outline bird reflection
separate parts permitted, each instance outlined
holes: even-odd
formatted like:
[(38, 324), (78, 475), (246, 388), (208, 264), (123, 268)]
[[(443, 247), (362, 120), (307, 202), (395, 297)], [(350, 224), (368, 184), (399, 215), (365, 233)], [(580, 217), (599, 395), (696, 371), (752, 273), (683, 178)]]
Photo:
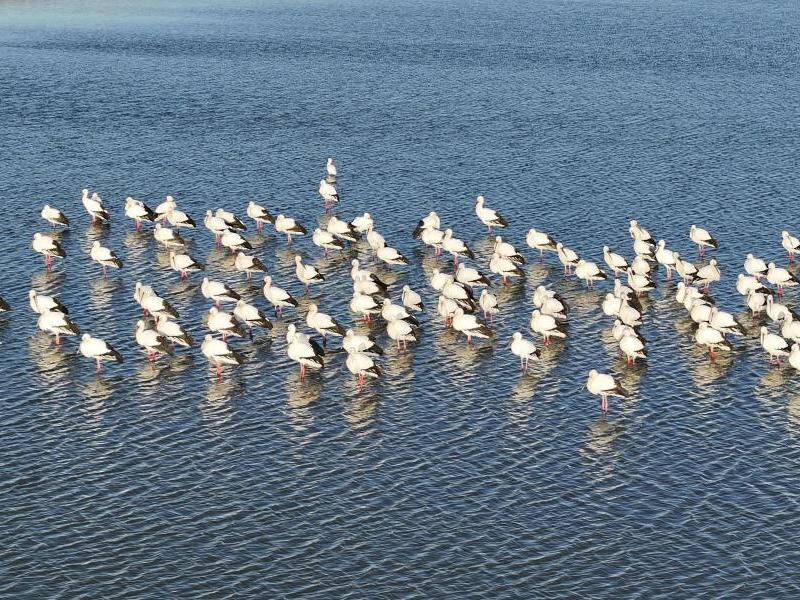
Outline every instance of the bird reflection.
[(612, 474), (614, 461), (621, 456), (621, 452), (612, 445), (625, 430), (622, 426), (614, 422), (609, 422), (605, 414), (589, 426), (585, 444), (581, 451), (584, 456), (598, 458), (598, 465), (600, 470), (595, 473), (596, 477), (602, 479)]
[(694, 355), (692, 362), (693, 367), (692, 369), (693, 379), (696, 387), (707, 386), (724, 377), (733, 364), (734, 360), (733, 353), (727, 352), (718, 352), (714, 361), (709, 360), (708, 355), (699, 348), (695, 346), (693, 346), (690, 353)]
[(207, 382), (206, 396), (199, 406), (204, 423), (211, 425), (219, 426), (229, 422), (234, 413), (232, 399), (245, 393), (245, 384), (232, 373), (228, 373), (220, 381), (209, 375)]
[(38, 292), (50, 295), (56, 294), (59, 288), (64, 281), (65, 277), (64, 271), (54, 270), (49, 271), (43, 271), (35, 273), (31, 278), (31, 288), (36, 290)]
[(643, 360), (639, 360), (633, 365), (627, 365), (626, 360), (622, 355), (618, 354), (614, 370), (617, 374), (617, 379), (621, 386), (630, 393), (630, 397), (624, 400), (626, 405), (634, 402), (638, 402), (638, 393), (642, 377), (646, 374), (648, 366), (647, 362)]
[(775, 368), (771, 368), (759, 379), (760, 386), (764, 388), (778, 388), (783, 386), (792, 379), (795, 374), (794, 369)]
[(94, 308), (99, 309), (107, 308), (111, 305), (112, 295), (122, 287), (122, 279), (119, 277), (111, 278), (93, 278), (90, 282), (90, 302)]
[(37, 332), (28, 339), (28, 350), (31, 357), (41, 373), (43, 379), (49, 382), (61, 382), (68, 372), (68, 368), (75, 355), (62, 347), (55, 346), (51, 337), (41, 332)]
[(789, 432), (796, 437), (800, 437), (800, 394), (796, 394), (788, 401), (786, 406), (788, 418)]
[(80, 387), (80, 392), (83, 397), (85, 402), (82, 408), (86, 415), (94, 421), (100, 421), (103, 415), (107, 410), (107, 402), (112, 396), (120, 379), (116, 377), (111, 380), (105, 379), (101, 374), (97, 374)]
[(290, 407), (294, 409), (301, 409), (307, 407), (318, 399), (322, 391), (322, 380), (319, 374), (312, 371), (308, 372), (304, 381), (301, 384), (299, 376), (299, 370), (293, 368), (287, 377), (285, 387), (287, 395), (287, 402)]
[[(376, 396), (368, 397), (357, 397), (347, 402), (344, 412), (344, 417), (348, 424), (358, 429), (362, 429), (374, 424), (375, 420), (375, 416), (379, 402)], [(368, 382), (361, 393), (366, 392), (368, 387), (376, 382)], [(354, 388), (356, 383), (350, 382)]]

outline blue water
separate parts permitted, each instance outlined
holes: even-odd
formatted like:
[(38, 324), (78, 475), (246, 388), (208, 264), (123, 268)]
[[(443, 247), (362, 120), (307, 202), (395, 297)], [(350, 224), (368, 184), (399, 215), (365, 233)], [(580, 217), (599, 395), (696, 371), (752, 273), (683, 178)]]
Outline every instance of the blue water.
[[(372, 2), (338, 1), (119, 2), (0, 2), (0, 200), (11, 217), (0, 220), (3, 277), (0, 293), (15, 309), (0, 319), (0, 376), (5, 383), (0, 421), (0, 593), (3, 597), (128, 598), (200, 597), (323, 598), (770, 598), (799, 596), (800, 396), (792, 369), (769, 369), (733, 281), (747, 251), (785, 263), (779, 231), (797, 230), (800, 4), (715, 1)], [(134, 281), (145, 281), (174, 303), (189, 331), (201, 338), (206, 304), (195, 283), (181, 284), (148, 233), (136, 234), (121, 210), (126, 194), (157, 205), (168, 192), (198, 221), (206, 209), (224, 206), (241, 214), (250, 198), (313, 227), (324, 217), (316, 189), (328, 155), (339, 164), (342, 219), (370, 210), (381, 233), (414, 262), (408, 269), (378, 269), (397, 295), (404, 282), (421, 291), (428, 305), (419, 342), (406, 353), (387, 350), (384, 378), (359, 392), (339, 353), (303, 384), (285, 353), (285, 325), (303, 317), (309, 299), (255, 341), (238, 343), (250, 360), (217, 383), (197, 348), (151, 366), (135, 347)], [(439, 263), (409, 236), (418, 219), (432, 209), (476, 248), (477, 265), (486, 270), (492, 245), (471, 210), (479, 192), (512, 223), (505, 236), (522, 249), (527, 228), (543, 229), (598, 262), (604, 242), (631, 257), (627, 221), (633, 217), (686, 256), (695, 256), (687, 234), (691, 222), (707, 228), (719, 239), (723, 279), (713, 292), (719, 305), (740, 315), (750, 334), (713, 365), (693, 344), (684, 310), (673, 303), (674, 284), (662, 285), (647, 305), (648, 363), (629, 370), (619, 357), (598, 303), (607, 286), (588, 293), (553, 261), (527, 264), (525, 281), (498, 291), (502, 305), (494, 342), (468, 347), (442, 326), (426, 279)], [(91, 364), (38, 332), (25, 295), (30, 287), (61, 296), (82, 328), (113, 343), (127, 359), (96, 377)], [(504, 344), (515, 330), (527, 331), (532, 289), (542, 281), (553, 285), (572, 304), (569, 341), (552, 347), (525, 378)], [(349, 326), (349, 255), (324, 259), (306, 238), (295, 247), (330, 277), (311, 297)], [(62, 239), (69, 257), (48, 274), (28, 246), (45, 201), (63, 208), (75, 225)], [(192, 233), (192, 254), (208, 262), (208, 271), (265, 307), (258, 284), (247, 285), (203, 228)], [(581, 385), (589, 368), (615, 373), (634, 394), (604, 416)], [(302, 296), (285, 242), (269, 232), (249, 236), (279, 284)], [(83, 186), (101, 193), (114, 216), (110, 229), (90, 228), (78, 198)], [(87, 255), (95, 238), (121, 254), (126, 267), (104, 279)]]

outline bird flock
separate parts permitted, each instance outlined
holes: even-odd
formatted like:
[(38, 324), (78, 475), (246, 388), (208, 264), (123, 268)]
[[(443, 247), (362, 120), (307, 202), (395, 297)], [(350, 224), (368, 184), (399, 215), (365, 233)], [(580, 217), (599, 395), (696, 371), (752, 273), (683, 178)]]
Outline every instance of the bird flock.
[[(640, 332), (644, 316), (641, 298), (656, 289), (658, 267), (663, 267), (665, 280), (678, 277), (675, 298), (695, 325), (694, 340), (714, 361), (718, 352), (731, 352), (730, 337), (747, 335), (735, 316), (717, 307), (710, 288), (723, 276), (715, 258), (696, 266), (662, 240), (656, 241), (638, 221), (630, 220), (633, 260), (603, 245), (603, 266), (582, 257), (547, 233), (530, 228), (524, 240), (542, 262), (551, 253), (563, 266), (564, 276), (582, 280), (588, 289), (612, 277), (614, 287), (604, 295), (599, 309), (614, 321), (610, 331), (628, 365), (647, 359), (647, 342)], [(452, 269), (441, 261), (428, 280), (431, 290), (437, 294), (436, 314), (467, 343), (495, 337), (491, 326), (502, 308), (491, 290), (494, 277), (502, 286), (524, 275), (525, 255), (494, 231), (508, 227), (506, 219), (479, 195), (474, 204), (475, 215), (494, 239), (486, 274), (477, 267), (473, 250), (449, 228), (443, 228), (439, 215), (432, 211), (420, 220), (411, 235), (438, 257), (445, 253), (452, 257)], [(773, 327), (761, 325), (758, 339), (771, 364), (780, 365), (784, 357), (794, 369), (800, 370), (800, 317), (780, 301), (786, 289), (800, 283), (790, 270), (747, 253), (735, 287), (754, 317), (764, 311)], [(345, 366), (356, 377), (359, 390), (369, 378), (381, 377), (384, 351), (376, 338), (343, 325), (316, 303), (310, 303), (303, 320), (309, 334), (290, 322), (286, 334), (286, 355), (299, 365), (301, 382), (309, 371), (324, 368), (330, 338), (337, 338), (346, 355)], [(203, 277), (199, 290), (211, 305), (203, 322), (208, 331), (199, 347), (220, 379), (223, 367), (242, 365), (248, 353), (230, 342), (232, 338), (252, 340), (259, 330), (271, 331), (273, 323), (261, 308), (246, 301), (227, 283)], [(385, 334), (400, 352), (418, 341), (421, 324), (417, 315), (425, 310), (422, 295), (405, 284), (398, 294), (366, 265), (354, 258), (349, 265), (353, 291), (348, 309), (367, 324), (378, 318), (385, 323)], [(328, 221), (311, 233), (311, 241), (325, 256), (365, 242), (378, 264), (393, 268), (409, 265), (409, 261), (378, 232), (369, 212), (346, 221), (329, 212), (340, 202), (335, 164), (328, 158), (318, 189)], [(234, 269), (249, 279), (263, 277), (263, 296), (277, 318), (299, 306), (298, 300), (276, 282), (245, 236), (246, 222), (228, 210), (217, 208), (206, 212), (201, 223), (214, 237), (216, 246), (232, 252)], [(136, 231), (151, 225), (155, 241), (168, 252), (170, 266), (183, 281), (205, 270), (205, 265), (188, 253), (185, 233), (199, 226), (170, 195), (154, 209), (134, 197), (125, 198), (124, 215), (133, 221)], [(179, 321), (178, 311), (149, 285), (137, 281), (132, 295), (143, 311), (135, 329), (135, 341), (150, 362), (196, 344)], [(121, 363), (124, 357), (107, 342), (84, 331), (71, 319), (68, 308), (57, 298), (31, 289), (28, 298), (39, 328), (62, 345), (62, 336), (81, 336), (77, 352), (95, 362), (98, 374), (106, 361)], [(562, 296), (542, 284), (533, 290), (530, 330), (545, 346), (568, 337), (569, 306)], [(294, 239), (308, 235), (308, 230), (295, 219), (250, 201), (244, 212), (258, 232), (270, 225), (291, 249)], [(629, 393), (611, 375), (591, 369), (584, 388), (601, 399), (601, 410), (607, 411), (609, 396), (627, 397)], [(56, 233), (35, 232), (30, 247), (42, 256), (47, 269), (67, 257)], [(527, 373), (530, 362), (540, 360), (541, 352), (536, 343), (517, 330), (507, 343), (511, 353), (519, 358), (521, 372)], [(80, 201), (94, 225), (107, 226), (112, 218), (99, 194), (83, 189)], [(295, 254), (295, 277), (307, 291), (335, 274), (324, 272)], [(94, 240), (88, 256), (106, 274), (108, 269), (121, 269), (125, 264), (113, 250)], [(705, 229), (692, 224), (688, 234), (700, 257), (718, 248), (719, 242)], [(61, 210), (47, 204), (39, 214), (53, 229), (70, 227), (70, 220)], [(790, 264), (794, 263), (800, 240), (784, 230), (780, 239)], [(12, 309), (0, 297), (0, 312)]]

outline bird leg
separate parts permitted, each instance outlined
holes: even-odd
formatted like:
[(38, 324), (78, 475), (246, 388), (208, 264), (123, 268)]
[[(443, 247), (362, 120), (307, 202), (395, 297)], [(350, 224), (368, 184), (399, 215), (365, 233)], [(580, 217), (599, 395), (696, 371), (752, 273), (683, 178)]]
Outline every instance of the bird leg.
[(222, 369), (221, 365), (218, 365), (216, 366), (217, 382), (220, 382), (221, 380), (222, 373)]
[(139, 219), (135, 219), (135, 229), (137, 232), (140, 231), (141, 227), (141, 223)]
[(55, 345), (58, 346), (60, 346), (61, 345), (60, 334), (58, 333), (56, 333)]
[(292, 244), (292, 240), (291, 235), (288, 235), (287, 233), (287, 240), (288, 238), (287, 245), (291, 246)]
[(102, 270), (104, 278), (107, 274), (107, 268), (105, 264), (101, 265)]
[(543, 251), (541, 248), (539, 254), (540, 254), (539, 258), (539, 262), (542, 263), (543, 263)]
[(304, 366), (301, 362), (300, 369), (300, 380), (301, 382), (304, 381), (305, 375), (305, 364)]
[(100, 373), (101, 371), (101, 362), (99, 358), (96, 358), (96, 373)]

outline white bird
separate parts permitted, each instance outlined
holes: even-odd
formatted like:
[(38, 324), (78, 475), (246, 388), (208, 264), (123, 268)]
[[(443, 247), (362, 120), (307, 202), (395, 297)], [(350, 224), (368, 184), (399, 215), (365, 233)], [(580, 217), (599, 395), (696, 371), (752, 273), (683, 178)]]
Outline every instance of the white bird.
[(558, 257), (564, 268), (564, 274), (569, 276), (572, 272), (572, 268), (578, 263), (579, 257), (576, 252), (565, 246), (560, 241), (556, 246)]
[(164, 201), (157, 206), (154, 212), (155, 212), (157, 220), (161, 220), (166, 221), (168, 212), (177, 208), (177, 203), (172, 195), (167, 195)]
[(766, 307), (765, 311), (768, 317), (774, 322), (778, 322), (784, 319), (789, 315), (795, 316), (786, 305), (775, 302), (771, 295), (766, 295), (765, 302)]
[(355, 217), (350, 223), (351, 227), (358, 233), (361, 234), (365, 233), (370, 230), (374, 228), (374, 222), (369, 212), (366, 212), (361, 215)]
[(747, 305), (753, 316), (757, 315), (763, 310), (767, 303), (767, 299), (772, 297), (771, 295), (752, 290), (747, 294)]
[(534, 343), (524, 338), (521, 332), (516, 331), (512, 336), (510, 344), (511, 352), (520, 358), (520, 367), (524, 374), (528, 372), (528, 364), (531, 359), (537, 360), (541, 357), (541, 353), (536, 347)]
[(137, 320), (135, 337), (137, 344), (145, 350), (150, 361), (154, 361), (158, 354), (173, 354), (173, 350), (167, 339), (155, 330), (148, 327), (144, 320)]
[(408, 342), (417, 342), (417, 331), (411, 324), (403, 320), (393, 320), (388, 323), (386, 331), (390, 338), (395, 341), (396, 348), (399, 350), (402, 346), (406, 350)]
[(498, 302), (497, 297), (489, 292), (485, 287), (481, 292), (478, 302), (480, 308), (483, 312), (484, 318), (493, 321), (493, 315), (499, 313)]
[(725, 338), (724, 334), (716, 329), (706, 322), (700, 322), (695, 335), (695, 343), (700, 346), (708, 347), (710, 359), (714, 360), (716, 350), (732, 351), (731, 345)]
[(220, 333), (223, 340), (226, 340), (227, 336), (244, 337), (245, 333), (235, 316), (231, 313), (221, 310), (214, 305), (208, 310), (207, 326), (209, 330), (216, 333)]
[(638, 297), (655, 289), (656, 285), (649, 277), (636, 274), (629, 268), (627, 272), (627, 282), (629, 286)]
[(135, 223), (135, 228), (138, 232), (141, 228), (141, 221), (153, 222), (158, 219), (156, 213), (144, 203), (132, 197), (128, 196), (125, 201), (124, 212), (127, 217), (133, 219)]
[(759, 279), (765, 275), (766, 275), (768, 268), (764, 260), (756, 257), (752, 254), (748, 253), (744, 262), (744, 269), (747, 274)]
[(248, 326), (250, 337), (252, 340), (254, 327), (261, 327), (267, 330), (271, 330), (273, 325), (266, 315), (255, 306), (243, 300), (238, 300), (232, 314), (242, 322)]
[(532, 312), (530, 323), (530, 327), (533, 332), (540, 334), (543, 338), (545, 345), (549, 345), (551, 337), (563, 338), (567, 337), (565, 326), (550, 315), (543, 314), (537, 309)]
[(404, 285), (401, 294), (401, 300), (404, 306), (410, 310), (419, 312), (423, 310), (423, 305), (421, 297), (418, 293), (411, 289), (408, 285)]
[(470, 288), (454, 281), (454, 276), (448, 276), (447, 281), (441, 289), (441, 294), (450, 299), (456, 302), (458, 306), (465, 310), (474, 311), (476, 307), (474, 297)]
[(789, 313), (784, 318), (782, 322), (780, 332), (783, 337), (791, 340), (796, 343), (800, 343), (800, 320), (795, 320), (793, 314)]
[(470, 248), (460, 239), (453, 237), (453, 233), (451, 229), (446, 229), (441, 242), (442, 248), (454, 257), (454, 264), (458, 264), (459, 257), (462, 255), (474, 260), (474, 254)]
[(770, 291), (765, 287), (764, 287), (756, 276), (749, 276), (741, 273), (737, 276), (736, 289), (739, 294), (746, 297), (751, 291), (766, 292)]
[(335, 319), (326, 313), (320, 312), (316, 304), (311, 303), (306, 314), (306, 324), (311, 328), (317, 331), (323, 338), (323, 346), (327, 345), (326, 344), (328, 334), (337, 337), (341, 337), (345, 335), (346, 331)]
[(99, 241), (94, 241), (90, 250), (90, 255), (91, 259), (101, 265), (103, 273), (105, 276), (108, 267), (119, 269), (123, 266), (122, 261), (109, 248), (102, 246)]
[(597, 370), (592, 369), (589, 373), (586, 385), (588, 391), (593, 394), (601, 397), (601, 410), (604, 412), (608, 410), (608, 397), (613, 396), (626, 398), (630, 395), (623, 387), (619, 385), (611, 375), (599, 373)]
[(691, 240), (698, 245), (698, 250), (701, 257), (705, 252), (705, 248), (718, 249), (718, 241), (712, 237), (707, 230), (698, 227), (694, 224), (691, 225), (689, 235)]
[(307, 368), (320, 369), (324, 366), (324, 350), (312, 339), (297, 332), (294, 324), (289, 324), (287, 331), (287, 354), (290, 359), (296, 362), (300, 365), (300, 380), (304, 380)]
[(267, 266), (258, 258), (252, 255), (245, 254), (243, 251), (236, 254), (234, 262), (234, 267), (239, 271), (245, 273), (248, 280), (251, 279), (252, 273), (267, 273)]
[(384, 298), (381, 304), (381, 315), (385, 321), (399, 320), (404, 320), (415, 326), (419, 326), (419, 322), (416, 317), (409, 313), (404, 306), (393, 303), (390, 298)]
[(777, 290), (779, 297), (783, 292), (783, 288), (788, 287), (796, 286), (800, 283), (794, 275), (786, 269), (778, 267), (773, 263), (771, 261), (768, 266), (768, 270), (766, 274), (766, 278), (769, 283), (777, 286)]
[(60, 302), (56, 297), (40, 294), (33, 289), (31, 289), (28, 294), (30, 307), (35, 313), (40, 314), (47, 311), (61, 312), (65, 314), (69, 313), (67, 307)]
[(168, 223), (177, 228), (188, 228), (192, 229), (196, 227), (196, 224), (194, 220), (184, 212), (174, 208), (167, 213), (166, 218)]
[(635, 274), (647, 277), (649, 277), (652, 270), (651, 262), (646, 258), (639, 254), (636, 254), (633, 260), (630, 264), (629, 267)]
[(607, 316), (618, 316), (621, 307), (622, 307), (624, 300), (621, 298), (614, 295), (614, 294), (610, 292), (606, 294), (601, 306), (603, 313)]
[(239, 365), (243, 364), (245, 359), (242, 353), (230, 347), (226, 341), (215, 339), (212, 335), (208, 334), (201, 345), (201, 351), (208, 361), (216, 367), (218, 381), (221, 377), (223, 365)]
[(544, 251), (556, 251), (557, 247), (557, 243), (551, 236), (546, 233), (538, 231), (532, 228), (528, 232), (526, 236), (526, 242), (528, 246), (535, 250), (539, 250), (540, 262), (543, 261)]
[(710, 290), (710, 284), (720, 280), (721, 274), (715, 259), (711, 259), (709, 263), (698, 270), (696, 283), (703, 285), (706, 291)]
[(134, 296), (137, 302), (141, 307), (144, 313), (151, 315), (158, 321), (162, 319), (175, 318), (179, 316), (178, 312), (164, 299), (154, 292), (152, 288), (137, 282), (135, 287)]
[(523, 277), (524, 273), (514, 261), (504, 256), (494, 253), (490, 260), (489, 267), (491, 272), (501, 276), (503, 285), (507, 284), (509, 278)]
[(333, 159), (329, 157), (327, 160), (326, 165), (326, 171), (328, 175), (332, 177), (336, 177), (338, 173), (337, 174), (337, 169), (335, 165), (334, 164)]
[(238, 232), (229, 230), (222, 234), (220, 240), (220, 244), (224, 247), (229, 249), (233, 253), (245, 250), (252, 250), (252, 245), (241, 235)]
[(52, 263), (53, 257), (64, 258), (66, 257), (66, 253), (58, 241), (48, 235), (38, 233), (34, 233), (32, 243), (32, 247), (34, 251), (43, 255), (45, 261), (45, 265), (49, 268)]
[(345, 334), (342, 340), (342, 347), (347, 352), (358, 352), (379, 355), (384, 355), (383, 349), (376, 343), (375, 339), (368, 335), (363, 335), (355, 334), (352, 329), (348, 329)]
[(620, 320), (616, 319), (611, 331), (613, 338), (618, 342), (626, 335), (634, 335), (640, 339), (644, 344), (645, 341), (636, 328), (630, 326), (625, 324)]
[(629, 266), (628, 261), (622, 256), (616, 253), (612, 252), (609, 246), (603, 246), (603, 252), (604, 260), (608, 266), (613, 271), (615, 278), (619, 276), (619, 273), (625, 272)]
[(256, 231), (260, 231), (263, 230), (265, 224), (273, 225), (275, 219), (266, 208), (252, 201), (250, 201), (247, 206), (246, 212), (247, 216), (255, 221), (256, 225)]
[(672, 275), (672, 271), (676, 266), (676, 260), (673, 252), (666, 248), (666, 243), (663, 239), (658, 242), (655, 254), (656, 261), (663, 266), (664, 266), (667, 272), (666, 279), (671, 281)]
[(526, 259), (517, 251), (513, 245), (503, 240), (502, 236), (496, 236), (493, 248), (494, 254), (501, 256), (510, 260), (517, 264), (524, 264)]
[(420, 237), (421, 241), (428, 246), (433, 247), (435, 256), (440, 256), (442, 249), (442, 243), (444, 239), (444, 232), (440, 230), (432, 228), (426, 228), (421, 231)]
[(789, 357), (789, 364), (796, 370), (800, 370), (800, 346), (798, 343), (794, 343), (791, 348), (791, 351)]
[(413, 238), (419, 238), (425, 229), (440, 229), (441, 223), (439, 215), (432, 210), (427, 216), (420, 220), (412, 234)]
[(449, 326), (451, 320), (459, 306), (455, 301), (443, 295), (440, 295), (437, 302), (437, 313), (444, 319), (445, 326)]
[(332, 215), (327, 222), (325, 230), (341, 240), (350, 242), (352, 243), (358, 241), (360, 234), (355, 229), (353, 225)]
[(654, 254), (655, 246), (651, 243), (647, 241), (639, 239), (634, 239), (633, 249), (635, 254), (645, 260), (653, 262), (655, 258)]
[(621, 303), (617, 315), (623, 323), (631, 327), (639, 327), (642, 323), (642, 316), (640, 311), (635, 307), (629, 304), (627, 300), (621, 299)]
[(675, 263), (675, 270), (682, 279), (684, 283), (688, 284), (694, 281), (698, 271), (697, 267), (692, 263), (683, 259), (678, 252), (673, 252), (673, 256)]
[(737, 335), (740, 336), (744, 335), (744, 330), (731, 313), (720, 310), (715, 306), (711, 308), (711, 312), (709, 322), (712, 327), (725, 334)]
[(638, 335), (628, 333), (619, 340), (619, 349), (626, 357), (628, 365), (634, 365), (637, 358), (643, 359), (647, 359), (647, 353), (643, 341)]
[(451, 275), (443, 272), (437, 269), (433, 269), (432, 274), (430, 280), (430, 284), (433, 289), (440, 292), (443, 288), (449, 281)]
[(779, 335), (769, 332), (766, 326), (760, 327), (760, 342), (762, 347), (769, 355), (770, 364), (772, 364), (774, 358), (777, 362), (777, 365), (780, 366), (780, 357), (789, 355), (788, 349), (789, 347), (787, 341)]
[(302, 257), (299, 255), (295, 255), (295, 273), (298, 280), (305, 286), (306, 292), (308, 292), (310, 285), (324, 281), (325, 277), (312, 265), (303, 263)]
[(54, 227), (59, 225), (68, 228), (69, 226), (69, 219), (65, 216), (63, 212), (58, 209), (47, 204), (45, 204), (41, 211), (41, 217)]
[(326, 209), (331, 207), (335, 203), (339, 202), (339, 195), (334, 185), (323, 178), (320, 181), (318, 191), (324, 202)]
[(352, 374), (357, 376), (358, 380), (358, 387), (363, 388), (367, 377), (377, 378), (382, 375), (382, 370), (368, 354), (356, 351), (348, 352), (345, 363), (347, 368)]
[(388, 246), (384, 246), (376, 250), (376, 257), (383, 262), (389, 265), (409, 265), (409, 260), (394, 248)]
[(503, 228), (507, 227), (508, 223), (499, 213), (492, 209), (485, 206), (485, 198), (480, 194), (476, 199), (475, 204), (475, 212), (481, 222), (488, 227), (489, 232), (491, 235), (492, 227)]
[(281, 316), (284, 307), (297, 307), (299, 302), (283, 289), (273, 284), (271, 276), (268, 275), (264, 277), (263, 294), (267, 300), (274, 308), (276, 315)]
[(380, 234), (372, 227), (367, 233), (367, 241), (370, 248), (374, 251), (376, 251), (386, 245), (385, 238)]
[(307, 230), (293, 219), (280, 214), (275, 219), (274, 226), (277, 233), (287, 235), (287, 244), (292, 245), (292, 236), (306, 235)]
[(592, 289), (594, 281), (599, 281), (607, 279), (607, 275), (599, 267), (596, 263), (582, 259), (579, 259), (575, 267), (575, 273), (576, 277), (585, 281), (588, 288)]
[(75, 335), (81, 333), (80, 329), (65, 313), (58, 311), (46, 310), (40, 314), (37, 323), (37, 327), (42, 331), (55, 336), (55, 341), (56, 345), (61, 345), (60, 335)]
[(312, 242), (317, 246), (323, 249), (324, 254), (327, 256), (329, 250), (344, 250), (344, 243), (328, 231), (323, 230), (317, 227), (312, 234)]
[(215, 235), (215, 243), (218, 245), (223, 234), (229, 230), (227, 223), (221, 218), (214, 215), (211, 210), (207, 210), (204, 219), (204, 226)]
[(101, 361), (113, 361), (119, 363), (123, 362), (122, 356), (109, 344), (102, 339), (93, 337), (87, 333), (83, 333), (78, 351), (85, 357), (95, 360), (96, 364), (96, 372), (101, 372)]
[(206, 276), (201, 283), (201, 293), (206, 298), (214, 301), (218, 307), (221, 302), (235, 302), (242, 298), (240, 295), (225, 283), (209, 279)]
[(782, 233), (782, 245), (788, 254), (790, 263), (794, 262), (796, 253), (800, 250), (800, 239), (791, 235), (789, 232), (784, 230)]
[(188, 347), (192, 346), (194, 342), (193, 338), (187, 333), (181, 325), (174, 321), (167, 319), (159, 319), (156, 323), (156, 331), (167, 339), (170, 343)]
[(91, 223), (94, 224), (99, 220), (103, 222), (107, 222), (110, 221), (110, 216), (104, 207), (101, 197), (95, 192), (90, 197), (88, 189), (83, 189), (81, 200), (84, 207), (92, 218)]
[(712, 313), (713, 306), (704, 300), (700, 299), (695, 299), (692, 303), (689, 313), (691, 320), (698, 324), (702, 322), (710, 322)]
[(641, 226), (637, 220), (630, 220), (629, 232), (632, 238), (636, 241), (641, 241), (651, 243), (653, 239), (649, 232)]
[(221, 219), (225, 224), (229, 230), (246, 230), (247, 228), (245, 223), (233, 213), (222, 208), (217, 208), (214, 214), (215, 217)]
[(361, 281), (366, 281), (374, 285), (379, 291), (379, 292), (366, 291), (362, 290), (362, 293), (367, 293), (371, 294), (376, 293), (385, 294), (388, 289), (388, 285), (381, 280), (367, 269), (361, 269), (359, 260), (354, 258), (351, 262), (351, 277), (354, 282)]
[(365, 322), (370, 322), (372, 315), (378, 315), (381, 311), (381, 302), (374, 296), (357, 292), (354, 293), (349, 306), (352, 312), (362, 316)]
[(177, 249), (183, 249), (186, 245), (185, 240), (176, 232), (170, 228), (162, 226), (161, 223), (156, 223), (153, 232), (155, 240), (168, 248)]

